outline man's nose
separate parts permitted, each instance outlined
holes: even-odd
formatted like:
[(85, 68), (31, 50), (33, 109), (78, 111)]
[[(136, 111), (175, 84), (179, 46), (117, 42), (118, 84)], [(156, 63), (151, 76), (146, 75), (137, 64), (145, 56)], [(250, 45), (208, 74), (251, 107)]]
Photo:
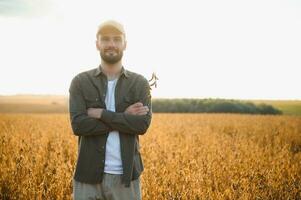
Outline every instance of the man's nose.
[(114, 41), (115, 40), (110, 40), (108, 44), (108, 46), (113, 47), (117, 46), (116, 45)]

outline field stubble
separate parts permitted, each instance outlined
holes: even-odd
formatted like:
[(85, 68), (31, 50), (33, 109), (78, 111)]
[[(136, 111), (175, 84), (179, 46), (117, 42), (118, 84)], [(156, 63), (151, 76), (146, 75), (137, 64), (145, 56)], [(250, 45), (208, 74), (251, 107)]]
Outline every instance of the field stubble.
[[(141, 149), (145, 170), (142, 175), (143, 199), (157, 200), (172, 199), (301, 199), (301, 118), (290, 116), (270, 116), (227, 114), (154, 114), (151, 127), (145, 136), (140, 137)], [(77, 139), (71, 132), (68, 114), (1, 114), (0, 119), (0, 199), (70, 199), (72, 191), (72, 176), (75, 165), (77, 153)]]

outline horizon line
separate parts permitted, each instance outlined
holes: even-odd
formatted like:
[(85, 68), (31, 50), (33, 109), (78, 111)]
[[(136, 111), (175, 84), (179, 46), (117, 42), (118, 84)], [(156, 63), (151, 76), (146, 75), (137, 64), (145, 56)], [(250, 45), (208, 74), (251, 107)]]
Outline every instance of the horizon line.
[[(281, 98), (276, 99), (272, 98), (234, 98), (216, 97), (154, 97), (151, 99), (155, 100), (153, 99), (217, 99), (236, 100), (248, 100), (259, 101), (257, 100), (264, 101), (301, 101), (301, 99), (295, 98)], [(21, 93), (17, 93), (15, 94), (0, 94), (0, 97), (15, 97), (19, 96), (19, 97), (23, 96), (42, 97), (52, 96), (63, 97), (67, 97), (70, 95), (62, 94), (39, 94)]]

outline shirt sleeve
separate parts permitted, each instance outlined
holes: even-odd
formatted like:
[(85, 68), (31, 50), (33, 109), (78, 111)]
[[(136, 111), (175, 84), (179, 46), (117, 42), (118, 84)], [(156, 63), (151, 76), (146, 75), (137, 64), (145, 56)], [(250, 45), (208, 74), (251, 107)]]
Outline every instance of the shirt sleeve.
[(152, 117), (152, 107), (151, 98), (150, 87), (148, 81), (143, 77), (140, 84), (139, 91), (139, 95), (140, 101), (144, 106), (148, 106), (149, 110), (147, 114), (145, 115), (134, 115), (130, 114), (113, 112), (108, 110), (103, 110), (100, 120), (104, 122), (114, 129), (115, 130), (125, 133), (138, 135), (142, 135), (146, 133), (150, 125)]
[(70, 119), (73, 132), (76, 136), (81, 136), (100, 135), (105, 134), (112, 130), (113, 129), (103, 122), (91, 117), (87, 115), (87, 112), (85, 100), (81, 91), (79, 80), (80, 80), (77, 75), (72, 81), (69, 90), (69, 107)]

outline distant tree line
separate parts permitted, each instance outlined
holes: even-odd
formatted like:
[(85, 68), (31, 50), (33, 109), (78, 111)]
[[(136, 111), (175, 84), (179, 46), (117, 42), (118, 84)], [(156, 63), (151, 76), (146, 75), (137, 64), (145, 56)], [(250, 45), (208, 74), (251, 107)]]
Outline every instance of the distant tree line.
[(260, 104), (256, 105), (251, 102), (236, 100), (216, 99), (152, 99), (152, 111), (158, 113), (162, 112), (169, 113), (238, 113), (261, 114), (282, 114), (282, 111), (279, 110), (270, 105), (264, 104)]

